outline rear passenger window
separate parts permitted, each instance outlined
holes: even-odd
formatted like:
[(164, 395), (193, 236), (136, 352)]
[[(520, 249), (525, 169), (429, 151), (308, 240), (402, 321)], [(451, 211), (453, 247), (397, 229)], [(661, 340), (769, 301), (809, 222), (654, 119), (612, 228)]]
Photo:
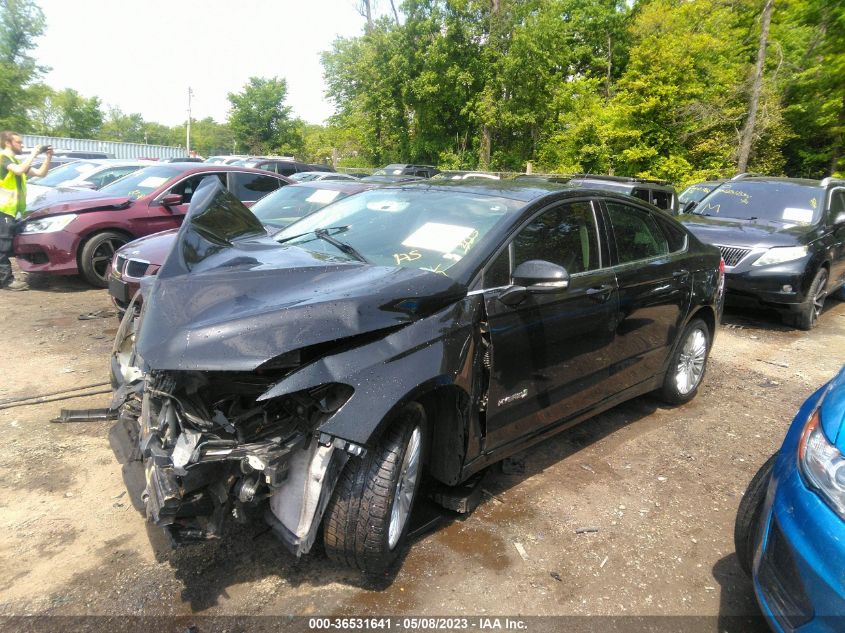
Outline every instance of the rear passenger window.
[(619, 203), (607, 201), (607, 205), (616, 242), (618, 258), (620, 264), (661, 256), (669, 253), (669, 243), (654, 219), (648, 212)]
[(255, 201), (267, 194), (279, 188), (280, 181), (276, 178), (267, 175), (243, 173), (232, 173), (230, 176), (231, 182), (230, 191), (241, 201)]
[(687, 244), (687, 233), (680, 227), (671, 221), (658, 218), (658, 221), (660, 226), (667, 238), (670, 251), (675, 252), (685, 249)]

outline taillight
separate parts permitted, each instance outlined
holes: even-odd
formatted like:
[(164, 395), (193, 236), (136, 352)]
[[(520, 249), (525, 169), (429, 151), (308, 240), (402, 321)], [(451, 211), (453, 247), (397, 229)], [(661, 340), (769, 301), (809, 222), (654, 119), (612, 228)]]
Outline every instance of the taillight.
[(725, 262), (723, 258), (720, 258), (719, 271), (720, 275), (724, 275), (725, 271)]

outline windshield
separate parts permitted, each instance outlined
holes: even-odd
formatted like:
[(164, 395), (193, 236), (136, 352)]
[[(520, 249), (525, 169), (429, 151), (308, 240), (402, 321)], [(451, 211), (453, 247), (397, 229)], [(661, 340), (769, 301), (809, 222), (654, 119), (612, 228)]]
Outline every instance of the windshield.
[(116, 196), (127, 196), (134, 200), (153, 192), (169, 180), (183, 172), (184, 168), (173, 166), (157, 165), (142, 169), (102, 188), (100, 191)]
[(705, 197), (694, 210), (694, 214), (738, 219), (753, 220), (759, 219), (791, 224), (813, 224), (819, 219), (823, 202), (823, 192), (820, 188), (787, 182), (756, 182), (738, 181), (726, 183)]
[(42, 178), (38, 179), (37, 184), (45, 186), (55, 187), (67, 181), (72, 180), (85, 175), (100, 167), (100, 163), (79, 160), (73, 162), (50, 171), (47, 175)]
[(313, 232), (323, 228), (329, 236), (352, 247), (369, 262), (377, 265), (410, 267), (445, 274), (480, 242), (488, 232), (510, 212), (520, 208), (524, 203), (508, 199), (462, 192), (401, 189), (378, 189), (363, 192), (331, 205), (289, 226), (274, 237), (278, 240), (290, 239), (286, 242), (323, 255), (345, 256), (337, 247)]
[(282, 228), (324, 207), (330, 203), (347, 197), (351, 193), (324, 188), (304, 187), (289, 185), (281, 188), (259, 200), (251, 209), (253, 213), (263, 224), (278, 228)]
[(703, 182), (701, 183), (693, 184), (686, 188), (678, 197), (679, 202), (682, 206), (691, 201), (698, 202), (704, 198), (709, 193), (720, 184), (718, 183), (709, 183)]

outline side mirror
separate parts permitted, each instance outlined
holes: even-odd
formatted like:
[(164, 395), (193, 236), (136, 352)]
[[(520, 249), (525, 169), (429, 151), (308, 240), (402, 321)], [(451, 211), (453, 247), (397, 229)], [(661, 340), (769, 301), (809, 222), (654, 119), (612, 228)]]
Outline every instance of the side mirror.
[(692, 210), (699, 204), (695, 201), (688, 201), (684, 206), (681, 212), (682, 214), (686, 214), (692, 212)]
[(841, 212), (835, 217), (834, 221), (834, 225), (838, 225), (845, 224), (845, 212)]
[(569, 284), (570, 276), (564, 267), (542, 260), (529, 260), (517, 266), (513, 273), (514, 285), (525, 286), (530, 293), (554, 293), (567, 288)]
[(75, 187), (79, 188), (90, 189), (94, 189), (96, 188), (95, 183), (94, 183), (90, 181), (82, 181), (75, 184)]
[(520, 304), (529, 294), (552, 294), (568, 288), (570, 276), (564, 267), (542, 260), (529, 260), (517, 266), (513, 273), (514, 284), (499, 295), (499, 300), (510, 308)]
[(176, 206), (181, 205), (184, 197), (180, 194), (167, 194), (160, 199), (161, 204), (166, 207)]

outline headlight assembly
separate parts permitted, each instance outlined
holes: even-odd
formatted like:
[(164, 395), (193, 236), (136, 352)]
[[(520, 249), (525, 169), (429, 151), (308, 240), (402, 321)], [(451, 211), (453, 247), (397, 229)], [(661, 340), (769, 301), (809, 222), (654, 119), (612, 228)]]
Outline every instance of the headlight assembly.
[(771, 248), (751, 265), (755, 266), (773, 265), (800, 259), (807, 255), (808, 250), (807, 246), (796, 246), (792, 247), (777, 247)]
[(818, 407), (808, 421), (804, 429), (798, 448), (798, 461), (800, 470), (806, 481), (841, 518), (845, 521), (845, 459), (840, 451), (828, 441), (821, 427), (820, 411)]
[(21, 233), (25, 234), (46, 233), (54, 232), (62, 230), (72, 222), (77, 216), (77, 214), (64, 214), (60, 215), (50, 216), (26, 221), (23, 226)]

